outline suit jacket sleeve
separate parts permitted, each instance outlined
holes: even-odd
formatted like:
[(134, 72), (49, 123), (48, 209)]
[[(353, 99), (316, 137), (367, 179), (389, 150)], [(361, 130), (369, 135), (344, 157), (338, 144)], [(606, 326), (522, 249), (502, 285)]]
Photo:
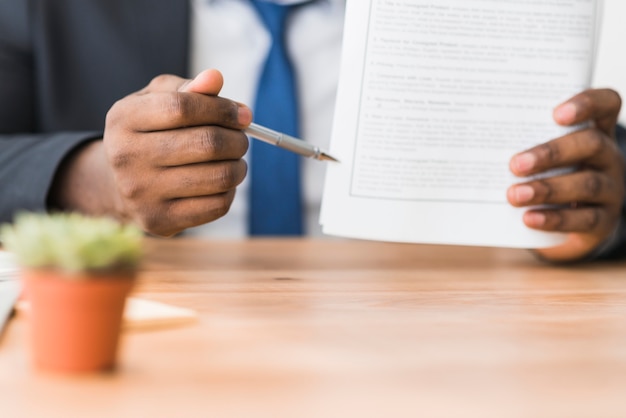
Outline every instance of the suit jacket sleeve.
[(101, 138), (107, 111), (114, 102), (143, 87), (157, 74), (187, 75), (189, 1), (163, 0), (0, 0), (0, 222), (10, 221), (16, 212), (22, 210), (45, 211), (48, 191), (58, 167), (67, 155), (86, 141)]
[(91, 131), (77, 132), (38, 132), (35, 97), (36, 81), (34, 74), (34, 59), (30, 50), (27, 1), (0, 0), (0, 222), (10, 221), (15, 213), (21, 210), (45, 211), (48, 191), (55, 172), (63, 158), (74, 148), (87, 140), (99, 137), (100, 133)]

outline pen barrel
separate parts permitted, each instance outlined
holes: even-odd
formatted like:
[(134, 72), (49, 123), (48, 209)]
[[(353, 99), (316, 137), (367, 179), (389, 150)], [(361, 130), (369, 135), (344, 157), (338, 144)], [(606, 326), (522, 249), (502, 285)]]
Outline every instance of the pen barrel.
[(280, 141), (277, 145), (281, 148), (288, 150), (300, 155), (307, 157), (315, 158), (319, 158), (320, 152), (319, 148), (312, 145), (296, 138), (291, 137), (287, 135), (283, 135)]
[(248, 135), (281, 148), (303, 156), (319, 159), (322, 151), (319, 148), (304, 141), (259, 125), (251, 124), (245, 131)]

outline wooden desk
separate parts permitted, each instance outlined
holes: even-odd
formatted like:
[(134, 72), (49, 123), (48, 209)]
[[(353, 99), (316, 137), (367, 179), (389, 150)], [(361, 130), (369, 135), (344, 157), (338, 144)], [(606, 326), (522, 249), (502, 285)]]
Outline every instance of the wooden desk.
[(71, 377), (42, 374), (32, 368), (26, 342), (27, 320), (18, 316), (0, 342), (0, 417), (482, 417), (626, 417), (626, 271), (624, 263), (556, 268), (538, 263), (526, 251), (335, 241), (264, 240), (245, 242), (206, 242), (182, 240), (148, 240), (149, 254), (135, 295), (197, 310), (201, 316), (197, 324), (166, 330), (125, 333), (118, 372), (99, 376)]

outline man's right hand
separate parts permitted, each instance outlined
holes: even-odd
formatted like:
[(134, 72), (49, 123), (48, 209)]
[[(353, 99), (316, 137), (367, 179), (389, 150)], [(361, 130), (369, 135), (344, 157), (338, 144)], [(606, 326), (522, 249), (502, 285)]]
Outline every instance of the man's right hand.
[(54, 181), (52, 201), (61, 209), (111, 215), (119, 219), (136, 223), (147, 232), (155, 235), (170, 236), (190, 227), (212, 221), (226, 214), (234, 198), (236, 186), (242, 183), (248, 168), (242, 158), (248, 147), (248, 139), (242, 131), (252, 120), (252, 113), (246, 106), (217, 96), (224, 81), (217, 70), (207, 70), (191, 81), (170, 75), (158, 76), (145, 88), (120, 100), (107, 113), (103, 142), (98, 141), (82, 148), (67, 160)]

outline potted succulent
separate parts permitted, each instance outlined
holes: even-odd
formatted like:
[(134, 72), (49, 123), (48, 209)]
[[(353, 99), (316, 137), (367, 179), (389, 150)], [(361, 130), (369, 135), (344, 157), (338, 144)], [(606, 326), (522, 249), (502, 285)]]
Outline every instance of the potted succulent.
[(30, 304), (29, 313), (34, 360), (37, 367), (47, 370), (66, 372), (81, 372), (114, 369), (122, 318), (126, 298), (134, 283), (141, 254), (142, 232), (134, 226), (120, 224), (110, 218), (93, 218), (74, 213), (41, 214), (37, 213), (23, 213), (16, 216), (13, 224), (5, 224), (0, 229), (0, 241), (5, 249), (13, 253), (21, 270), (26, 302)]

